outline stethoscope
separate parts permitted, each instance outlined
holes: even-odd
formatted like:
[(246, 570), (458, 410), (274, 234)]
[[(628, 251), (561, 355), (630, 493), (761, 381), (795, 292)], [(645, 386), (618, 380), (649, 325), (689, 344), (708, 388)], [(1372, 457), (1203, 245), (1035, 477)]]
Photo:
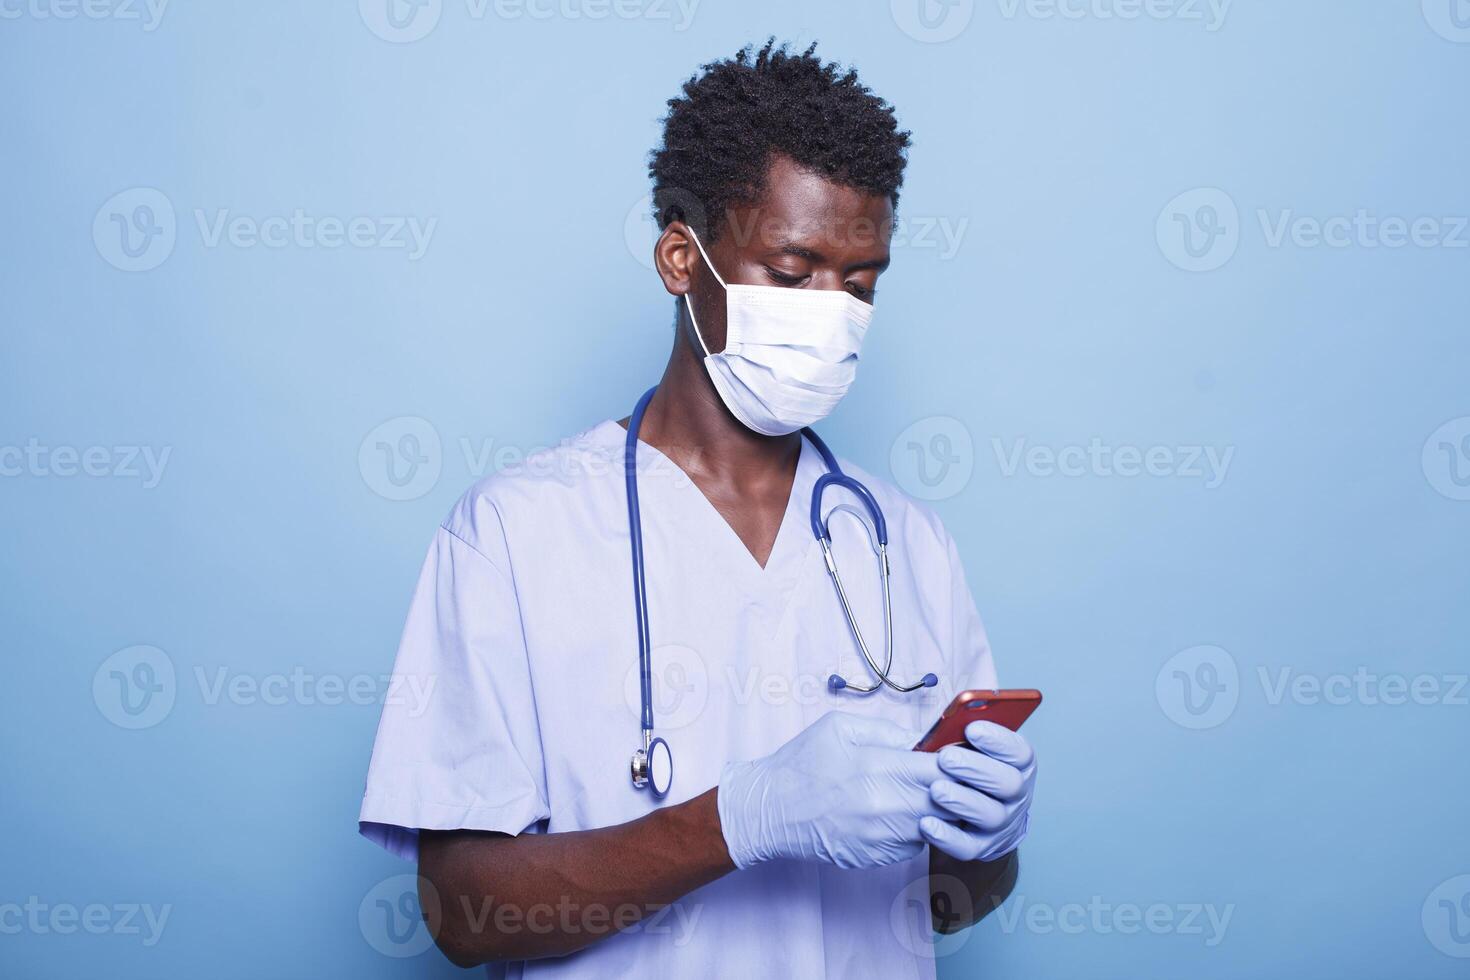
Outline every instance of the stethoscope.
[[(835, 673), (828, 677), (829, 690), (869, 694), (885, 686), (901, 694), (938, 685), (938, 678), (929, 672), (914, 684), (900, 684), (890, 677), (893, 655), (893, 624), (886, 520), (874, 495), (858, 480), (845, 474), (827, 446), (809, 427), (800, 431), (816, 448), (827, 470), (814, 484), (810, 512), (811, 529), (822, 550), (823, 557), (850, 630), (866, 662), (877, 680), (868, 686), (854, 683)], [(624, 458), (639, 655), (642, 746), (632, 755), (631, 772), (634, 788), (649, 788), (656, 798), (663, 799), (670, 789), (673, 774), (672, 753), (665, 739), (654, 735), (650, 640), (636, 463), (637, 437), (647, 407), (657, 387), (649, 389), (637, 404), (629, 420)], [(833, 556), (829, 528), (821, 513), (822, 494), (832, 485), (851, 491), (861, 502), (872, 522), (883, 592), (885, 652), (881, 668), (870, 651), (852, 609)]]

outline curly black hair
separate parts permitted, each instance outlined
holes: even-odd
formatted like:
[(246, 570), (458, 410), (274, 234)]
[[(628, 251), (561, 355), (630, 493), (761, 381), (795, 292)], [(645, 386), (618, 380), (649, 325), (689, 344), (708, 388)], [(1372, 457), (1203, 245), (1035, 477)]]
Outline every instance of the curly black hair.
[(681, 96), (669, 100), (661, 145), (652, 152), (649, 165), (656, 218), (660, 229), (676, 218), (690, 223), (711, 241), (719, 235), (728, 208), (759, 199), (773, 154), (787, 154), (795, 163), (836, 183), (875, 195), (888, 195), (896, 207), (911, 134), (899, 129), (892, 107), (860, 82), (856, 72), (818, 58), (813, 44), (798, 56), (771, 38), (758, 52), (748, 45), (729, 59), (709, 63), (683, 85)]

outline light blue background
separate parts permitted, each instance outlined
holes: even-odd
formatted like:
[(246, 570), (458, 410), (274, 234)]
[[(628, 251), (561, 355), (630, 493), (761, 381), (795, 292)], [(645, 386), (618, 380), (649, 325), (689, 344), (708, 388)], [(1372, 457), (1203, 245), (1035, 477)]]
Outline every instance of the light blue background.
[[(1209, 905), (1232, 914), (1222, 943), (1185, 931), (1125, 933), (1109, 918), (1069, 930), (994, 915), (940, 963), (942, 977), (1452, 977), (1469, 968), (1435, 888), (1470, 870), (1466, 704), (1274, 703), (1258, 672), (1453, 678), (1470, 670), (1470, 503), (1456, 499), (1454, 459), (1426, 441), (1444, 423), (1470, 416), (1470, 248), (1272, 245), (1258, 216), (1470, 216), (1470, 45), (1436, 3), (1238, 0), (1216, 25), (1182, 16), (1100, 17), (1101, 0), (1074, 19), (991, 0), (951, 9), (970, 23), (942, 44), (914, 37), (886, 5), (703, 0), (686, 30), (673, 18), (473, 17), (465, 0), (445, 0), (437, 28), (414, 44), (379, 39), (351, 1), (174, 3), (151, 32), (136, 20), (45, 17), (65, 0), (5, 0), (1, 22), (0, 446), (171, 448), (163, 479), (71, 476), (29, 465), (0, 479), (4, 673), (0, 691), (0, 903), (171, 905), (163, 937), (0, 932), (0, 972), (8, 976), (452, 976), (437, 952), (399, 960), (374, 949), (357, 909), (376, 884), (408, 870), (355, 835), (376, 706), (208, 700), (195, 675), (348, 677), (385, 674), (430, 531), (475, 475), (460, 446), (532, 449), (626, 410), (664, 363), (672, 306), (643, 259), (650, 233), (637, 212), (664, 102), (698, 64), (775, 33), (855, 64), (916, 134), (901, 213), (963, 231), (959, 248), (897, 247), (856, 389), (823, 431), (845, 456), (916, 488), (905, 429), (959, 435), (958, 488), (935, 504), (960, 546), (1006, 683), (1044, 688), (1048, 702), (1028, 728), (1044, 763), (1017, 907)], [(263, 218), (302, 209), (313, 216), (438, 219), (427, 251), (206, 246), (195, 211)], [(1003, 462), (1018, 439), (1027, 445), (1233, 448), (1221, 485), (1190, 476), (1053, 475)], [(91, 232), (104, 201), (134, 187), (158, 188), (177, 211), (176, 247), (152, 272), (123, 272), (105, 260), (121, 239)], [(156, 726), (130, 732), (109, 721), (103, 660), (138, 643), (162, 649), (176, 670), (176, 704)], [(1189, 273), (1156, 221), (1173, 197), (1218, 187), (1238, 209), (1238, 250), (1220, 269)], [(440, 477), (423, 496), (395, 503), (358, 450), (377, 425), (422, 417), (441, 438)], [(1224, 648), (1239, 672), (1215, 727), (1187, 729), (1170, 657), (1205, 643)]]

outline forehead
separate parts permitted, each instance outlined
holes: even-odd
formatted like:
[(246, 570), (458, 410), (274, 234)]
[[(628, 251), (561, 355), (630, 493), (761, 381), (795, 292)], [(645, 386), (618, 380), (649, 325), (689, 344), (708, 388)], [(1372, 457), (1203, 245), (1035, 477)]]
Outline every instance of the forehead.
[(768, 170), (763, 193), (752, 203), (731, 209), (729, 220), (738, 245), (771, 246), (788, 242), (819, 244), (843, 243), (887, 247), (894, 212), (888, 195), (876, 195), (834, 182), (797, 164), (788, 157), (777, 154)]

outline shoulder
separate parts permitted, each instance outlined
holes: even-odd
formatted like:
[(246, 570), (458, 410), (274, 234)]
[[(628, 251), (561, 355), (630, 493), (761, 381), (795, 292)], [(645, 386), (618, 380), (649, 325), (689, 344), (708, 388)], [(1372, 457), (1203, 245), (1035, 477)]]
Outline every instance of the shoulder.
[(572, 520), (592, 509), (609, 506), (611, 497), (621, 493), (623, 478), (623, 430), (616, 422), (604, 421), (553, 445), (491, 461), (495, 471), (477, 481), (454, 503), (441, 528), (494, 560), (506, 550), (507, 528), (545, 526)]

